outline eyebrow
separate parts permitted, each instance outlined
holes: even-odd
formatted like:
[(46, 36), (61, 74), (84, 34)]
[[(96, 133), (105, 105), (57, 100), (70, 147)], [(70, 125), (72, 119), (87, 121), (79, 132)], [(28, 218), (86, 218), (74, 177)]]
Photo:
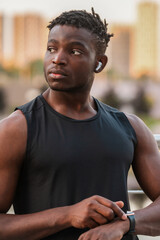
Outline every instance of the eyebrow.
[[(71, 43), (70, 41), (68, 45), (77, 45), (82, 47), (86, 49), (87, 49), (86, 45), (81, 42), (77, 41), (72, 41)], [(54, 39), (50, 39), (49, 38), (48, 43), (54, 43), (58, 44), (58, 41)]]
[(74, 42), (70, 42), (69, 45), (78, 45), (84, 48), (86, 48), (85, 44), (81, 43), (83, 42), (76, 41), (72, 41)]
[(58, 43), (58, 41), (54, 39), (50, 39), (49, 38), (48, 43), (53, 42), (54, 43)]

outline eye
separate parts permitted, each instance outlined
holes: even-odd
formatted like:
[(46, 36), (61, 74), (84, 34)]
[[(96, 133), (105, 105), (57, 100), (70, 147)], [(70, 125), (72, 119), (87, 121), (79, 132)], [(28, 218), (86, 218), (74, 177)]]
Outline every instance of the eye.
[(73, 56), (74, 55), (81, 55), (82, 53), (80, 50), (74, 49), (72, 51)]
[(51, 53), (53, 53), (57, 50), (56, 49), (52, 47), (48, 47), (48, 51)]

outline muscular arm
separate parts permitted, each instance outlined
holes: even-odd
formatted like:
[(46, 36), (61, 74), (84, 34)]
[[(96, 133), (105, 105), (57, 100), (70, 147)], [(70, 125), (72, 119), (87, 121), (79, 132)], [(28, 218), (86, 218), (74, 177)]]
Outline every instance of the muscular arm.
[(23, 115), (20, 111), (17, 111), (11, 115), (7, 118), (1, 121), (0, 126), (0, 239), (24, 239), (40, 239), (55, 232), (65, 228), (69, 226), (69, 222), (64, 214), (67, 212), (67, 208), (58, 208), (53, 210), (49, 210), (38, 213), (25, 215), (17, 215), (5, 214), (8, 210), (13, 201), (14, 196), (22, 163), (26, 149), (27, 135), (27, 130), (26, 121)]
[(124, 203), (120, 202), (114, 203), (106, 199), (99, 196), (94, 196), (74, 205), (51, 209), (36, 213), (33, 214), (19, 215), (6, 214), (13, 201), (21, 167), (26, 150), (27, 134), (27, 128), (26, 121), (22, 113), (18, 110), (8, 117), (0, 122), (0, 240), (9, 240), (29, 240), (40, 239), (72, 226), (78, 228), (94, 227), (98, 225), (106, 223), (114, 218), (115, 214), (125, 220), (126, 217), (121, 209)]
[(146, 194), (146, 195), (154, 202), (147, 207), (143, 209), (135, 211), (136, 223), (136, 233), (140, 235), (156, 236), (160, 235), (160, 153), (154, 138), (150, 131), (141, 120), (134, 116), (130, 115), (129, 114), (128, 118), (136, 132), (138, 143), (136, 148), (135, 157), (133, 163), (133, 170), (138, 181), (140, 185)]

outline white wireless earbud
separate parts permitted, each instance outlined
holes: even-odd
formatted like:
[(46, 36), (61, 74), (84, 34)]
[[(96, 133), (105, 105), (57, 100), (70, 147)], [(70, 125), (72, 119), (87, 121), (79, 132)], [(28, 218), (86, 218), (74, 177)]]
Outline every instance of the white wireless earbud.
[(97, 71), (101, 68), (102, 64), (103, 63), (99, 61), (98, 64), (97, 68), (96, 66), (96, 71)]

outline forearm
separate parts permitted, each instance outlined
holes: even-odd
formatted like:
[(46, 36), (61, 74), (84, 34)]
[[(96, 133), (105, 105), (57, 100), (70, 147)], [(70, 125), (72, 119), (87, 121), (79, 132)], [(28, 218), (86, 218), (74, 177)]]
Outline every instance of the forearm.
[(135, 225), (136, 234), (141, 235), (155, 236), (159, 236), (160, 234), (160, 197), (158, 197), (154, 202), (145, 208), (140, 210), (135, 211), (135, 213), (136, 227)]
[(0, 239), (3, 240), (9, 239), (12, 240), (38, 240), (53, 234), (67, 228), (72, 227), (81, 229), (86, 228), (93, 228), (97, 226), (102, 225), (108, 222), (113, 220), (116, 214), (120, 219), (126, 220), (126, 214), (120, 209), (124, 206), (123, 201), (113, 202), (103, 197), (96, 195), (85, 199), (80, 202), (73, 205), (64, 207), (56, 208), (32, 214), (24, 215), (14, 215), (0, 214)]
[(105, 239), (116, 240), (114, 239), (118, 240), (122, 239), (123, 236), (128, 232), (129, 228), (129, 220), (127, 219), (123, 221), (118, 218), (117, 218), (113, 220), (113, 221), (103, 225), (99, 226), (88, 231), (84, 233), (80, 236), (78, 240), (84, 240), (88, 239), (92, 240), (96, 239), (107, 240)]
[(9, 240), (7, 239), (14, 240), (31, 240), (29, 239), (36, 240), (41, 239), (48, 236), (60, 231), (66, 228), (70, 227), (70, 224), (68, 216), (68, 211), (69, 207), (60, 207), (62, 208), (57, 208), (44, 211), (38, 213), (22, 215), (2, 214), (0, 214), (0, 239), (3, 240)]

